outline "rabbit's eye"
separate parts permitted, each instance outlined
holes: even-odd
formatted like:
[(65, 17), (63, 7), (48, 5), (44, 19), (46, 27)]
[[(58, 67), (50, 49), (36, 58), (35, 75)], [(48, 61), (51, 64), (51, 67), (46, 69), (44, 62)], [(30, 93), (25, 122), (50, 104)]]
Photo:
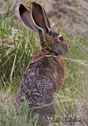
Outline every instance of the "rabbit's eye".
[(63, 40), (63, 36), (60, 34), (58, 37), (59, 40)]

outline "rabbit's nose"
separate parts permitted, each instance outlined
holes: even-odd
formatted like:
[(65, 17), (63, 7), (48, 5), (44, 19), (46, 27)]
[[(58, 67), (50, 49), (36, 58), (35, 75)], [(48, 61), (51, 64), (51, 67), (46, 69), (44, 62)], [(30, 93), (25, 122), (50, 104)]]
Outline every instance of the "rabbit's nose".
[(62, 53), (62, 48), (61, 47), (57, 47), (57, 51), (60, 53)]

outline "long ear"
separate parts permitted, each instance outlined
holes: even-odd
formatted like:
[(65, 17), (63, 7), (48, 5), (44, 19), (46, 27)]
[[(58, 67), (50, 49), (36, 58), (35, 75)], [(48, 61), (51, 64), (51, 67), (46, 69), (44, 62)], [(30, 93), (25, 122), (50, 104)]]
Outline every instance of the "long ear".
[(41, 7), (42, 6), (34, 2), (32, 2), (31, 5), (32, 17), (37, 28), (38, 27), (41, 31), (42, 29), (45, 30), (46, 32), (50, 31), (50, 24), (44, 9)]
[(33, 31), (36, 32), (38, 32), (38, 29), (37, 31), (38, 28), (37, 29), (33, 22), (31, 16), (30, 8), (26, 6), (25, 6), (22, 4), (20, 4), (19, 9), (19, 13), (22, 20), (25, 25)]

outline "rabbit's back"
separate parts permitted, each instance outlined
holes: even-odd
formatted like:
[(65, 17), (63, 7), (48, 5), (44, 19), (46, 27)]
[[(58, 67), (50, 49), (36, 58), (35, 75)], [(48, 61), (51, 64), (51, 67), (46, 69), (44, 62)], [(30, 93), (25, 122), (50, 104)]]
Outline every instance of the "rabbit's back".
[(33, 108), (33, 112), (36, 112), (40, 114), (50, 115), (54, 113), (54, 106), (53, 101), (54, 103), (54, 98), (55, 94), (61, 86), (63, 82), (65, 72), (63, 59), (59, 56), (58, 55), (58, 60), (56, 57), (52, 56), (42, 56), (44, 57), (39, 57), (39, 58), (37, 61), (36, 59), (28, 65), (28, 66), (25, 72), (21, 81), (20, 86), (18, 90), (17, 97), (17, 102), (20, 103), (23, 101), (22, 97), (23, 93), (26, 97), (26, 98), (30, 103), (31, 108)]
[[(30, 7), (23, 4), (20, 4), (19, 9), (19, 13), (21, 18), (23, 22), (27, 27), (33, 31), (38, 34), (40, 40), (41, 50), (33, 57), (32, 61), (28, 66), (23, 76), (18, 90), (17, 97), (17, 102), (20, 104), (23, 100), (24, 102), (23, 95), (27, 96), (26, 97), (26, 98), (30, 103), (30, 107), (32, 111), (33, 114), (38, 113), (40, 116), (38, 126), (43, 126), (44, 119), (46, 116), (48, 117), (54, 114), (54, 99), (55, 95), (58, 91), (62, 85), (64, 80), (65, 70), (64, 65), (64, 61), (62, 57), (68, 52), (69, 48), (68, 44), (65, 42), (63, 36), (53, 31), (52, 31), (49, 20), (43, 7), (39, 4), (35, 2), (30, 3)], [(41, 125), (40, 123), (41, 121)]]

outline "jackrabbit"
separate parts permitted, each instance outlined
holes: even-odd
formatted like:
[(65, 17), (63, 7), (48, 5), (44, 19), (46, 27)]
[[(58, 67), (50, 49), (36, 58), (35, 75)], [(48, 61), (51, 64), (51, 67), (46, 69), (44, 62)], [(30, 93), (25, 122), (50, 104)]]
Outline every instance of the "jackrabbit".
[(64, 80), (65, 72), (64, 62), (63, 55), (67, 53), (69, 49), (69, 47), (66, 43), (61, 35), (51, 30), (50, 23), (45, 12), (45, 11), (42, 6), (34, 2), (33, 1), (30, 5), (30, 7), (23, 4), (20, 4), (19, 9), (19, 13), (21, 18), (23, 22), (28, 28), (37, 33), (38, 33), (40, 41), (41, 49), (42, 50), (38, 51), (29, 64), (22, 78), (17, 94), (16, 100), (18, 104), (19, 104), (24, 101), (22, 96), (25, 95), (26, 99), (30, 102), (31, 113), (32, 111), (33, 115), (36, 113), (40, 114), (39, 115), (39, 120), (37, 125), (40, 126), (45, 126), (44, 123), (49, 117), (53, 117), (53, 116), (55, 113), (55, 103), (54, 105), (55, 94), (58, 92), (62, 85)]

